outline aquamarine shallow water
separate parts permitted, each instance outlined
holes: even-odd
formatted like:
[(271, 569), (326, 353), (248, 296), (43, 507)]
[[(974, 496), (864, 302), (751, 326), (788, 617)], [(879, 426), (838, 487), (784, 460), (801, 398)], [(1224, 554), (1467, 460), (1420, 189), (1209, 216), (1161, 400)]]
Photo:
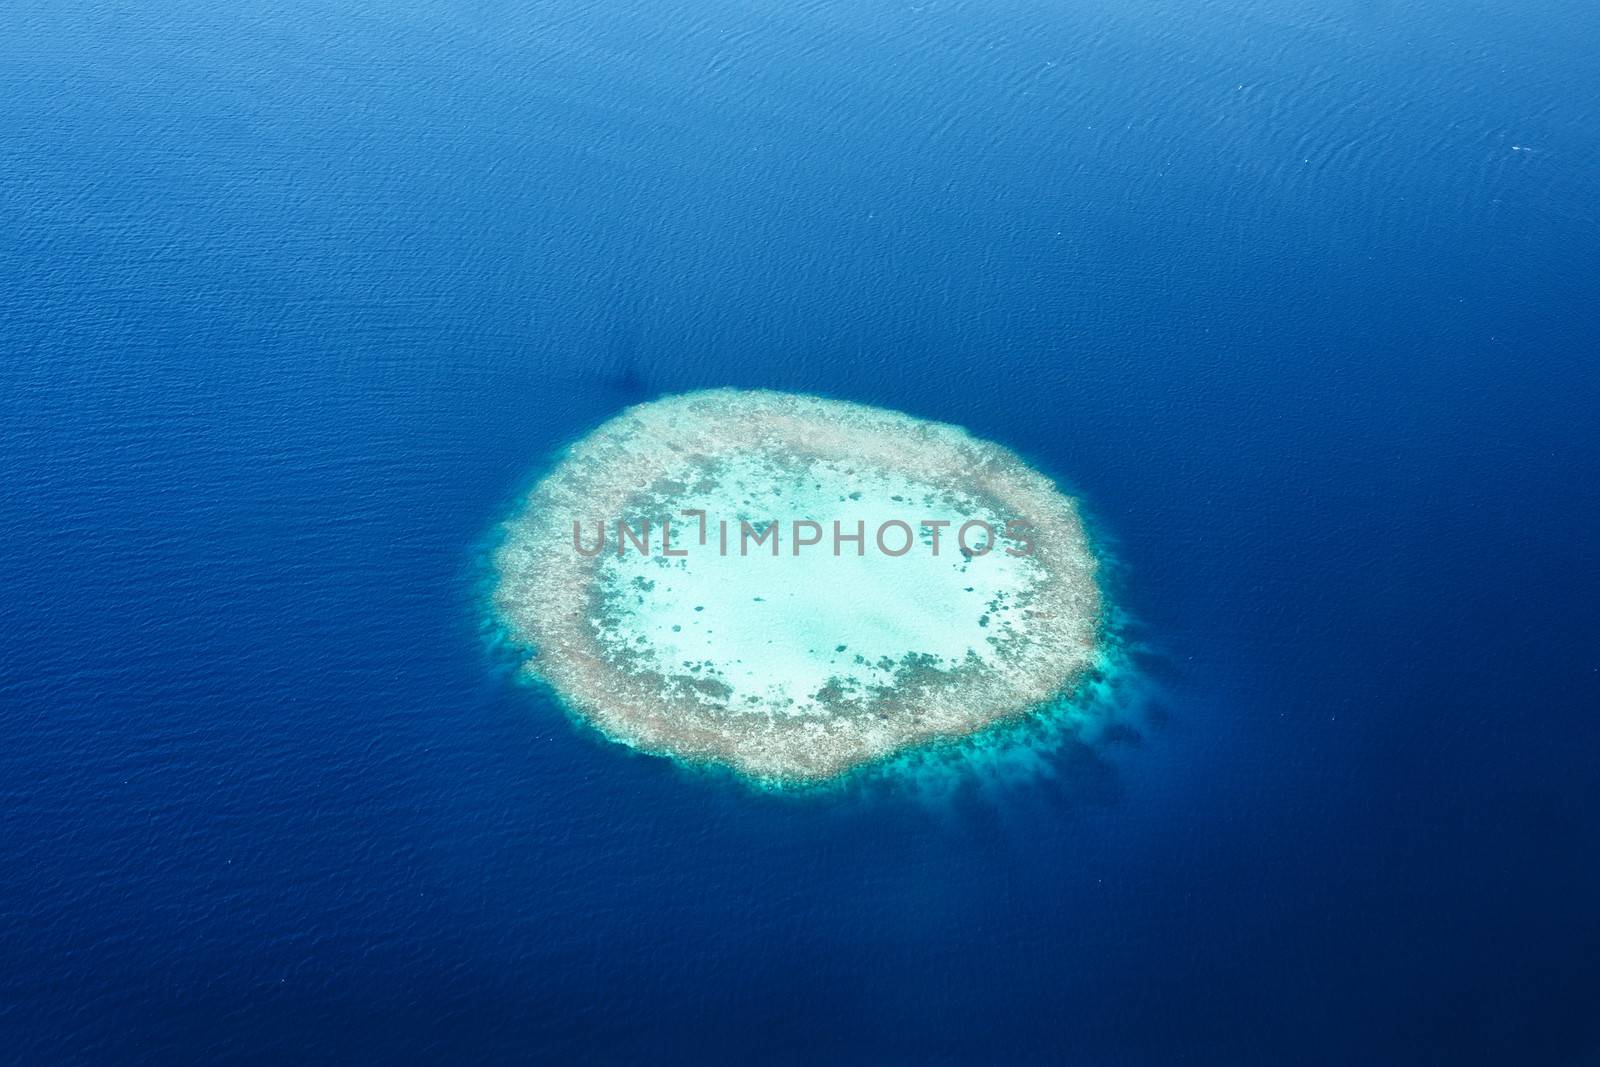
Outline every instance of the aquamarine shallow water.
[[(1267, 1064), (1582, 1063), (1596, 1051), (1600, 878), (1596, 442), (1597, 27), (1587, 4), (1208, 3), (669, 3), (98, 5), (20, 0), (0, 15), (0, 660), (0, 1057), (31, 1063), (599, 1059)], [(1162, 714), (1146, 726), (948, 789), (850, 792), (821, 804), (763, 796), (595, 741), (524, 688), (484, 627), (483, 550), (556, 450), (630, 402), (720, 384), (817, 392), (959, 424), (1012, 446), (1089, 501)]]

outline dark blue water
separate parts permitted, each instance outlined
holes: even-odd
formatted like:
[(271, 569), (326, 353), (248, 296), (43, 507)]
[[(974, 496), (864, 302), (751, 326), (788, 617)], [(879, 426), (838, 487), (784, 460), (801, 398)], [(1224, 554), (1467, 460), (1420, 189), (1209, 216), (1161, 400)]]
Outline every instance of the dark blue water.
[[(0, 1058), (29, 1063), (658, 1061), (1151, 1064), (1594, 1064), (1600, 1056), (1600, 371), (1600, 23), (1590, 2), (949, 0), (630, 0), (596, 3), (9, 0), (0, 23)], [(800, 800), (762, 795), (603, 743), (512, 682), (484, 627), (483, 546), (552, 450), (625, 404), (670, 391), (725, 384), (817, 391), (962, 424), (1025, 452), (1080, 490), (1121, 563), (1146, 677), (1163, 696), (1134, 739), (1056, 755), (1042, 780), (966, 786), (940, 799), (879, 790)]]

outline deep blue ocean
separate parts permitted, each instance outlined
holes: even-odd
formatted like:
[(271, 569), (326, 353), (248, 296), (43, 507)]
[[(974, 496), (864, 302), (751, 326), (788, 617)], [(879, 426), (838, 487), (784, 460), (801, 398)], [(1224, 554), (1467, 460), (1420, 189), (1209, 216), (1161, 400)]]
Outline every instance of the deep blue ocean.
[[(1360, 0), (655, 0), (419, 3), (414, 0), (7, 0), (0, 25), (0, 1058), (18, 1064), (655, 1062), (1156, 1065), (1600, 1064), (1600, 16), (1591, 0)], [(1080, 494), (1110, 557), (1148, 705), (1136, 728), (1053, 755), (1032, 780), (962, 779), (940, 794), (888, 786), (779, 797), (606, 743), (514, 677), (489, 615), (485, 556), (498, 526), (561, 446), (631, 402), (721, 384), (809, 391), (952, 422), (1017, 449)]]

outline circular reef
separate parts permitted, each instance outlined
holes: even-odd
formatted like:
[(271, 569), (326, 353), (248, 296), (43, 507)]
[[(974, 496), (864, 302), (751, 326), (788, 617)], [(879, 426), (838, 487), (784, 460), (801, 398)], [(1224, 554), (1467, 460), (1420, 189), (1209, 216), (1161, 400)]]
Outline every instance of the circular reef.
[(618, 742), (695, 764), (720, 765), (767, 785), (822, 782), (921, 745), (953, 741), (1070, 698), (1096, 669), (1105, 633), (1096, 561), (1074, 502), (1010, 451), (954, 427), (853, 403), (769, 391), (711, 390), (673, 396), (627, 409), (569, 447), (507, 524), (496, 556), (495, 608), (512, 641), (529, 652), (526, 670), (552, 687), (570, 711)]

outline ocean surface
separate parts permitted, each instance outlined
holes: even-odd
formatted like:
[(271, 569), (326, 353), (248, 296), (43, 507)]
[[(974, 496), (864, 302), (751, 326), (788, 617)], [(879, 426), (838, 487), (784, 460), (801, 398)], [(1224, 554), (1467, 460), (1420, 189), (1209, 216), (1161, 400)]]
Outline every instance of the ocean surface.
[[(1591, 0), (1327, 0), (657, 0), (419, 3), (414, 0), (7, 0), (0, 21), (0, 1061), (23, 1064), (656, 1062), (1462, 1065), (1600, 1064), (1600, 17)], [(809, 391), (956, 423), (1019, 450), (1081, 496), (1109, 556), (1148, 704), (1136, 727), (1052, 754), (1033, 776), (967, 776), (938, 791), (883, 786), (779, 797), (606, 743), (514, 677), (485, 596), (495, 530), (561, 446), (631, 402), (725, 384)]]

